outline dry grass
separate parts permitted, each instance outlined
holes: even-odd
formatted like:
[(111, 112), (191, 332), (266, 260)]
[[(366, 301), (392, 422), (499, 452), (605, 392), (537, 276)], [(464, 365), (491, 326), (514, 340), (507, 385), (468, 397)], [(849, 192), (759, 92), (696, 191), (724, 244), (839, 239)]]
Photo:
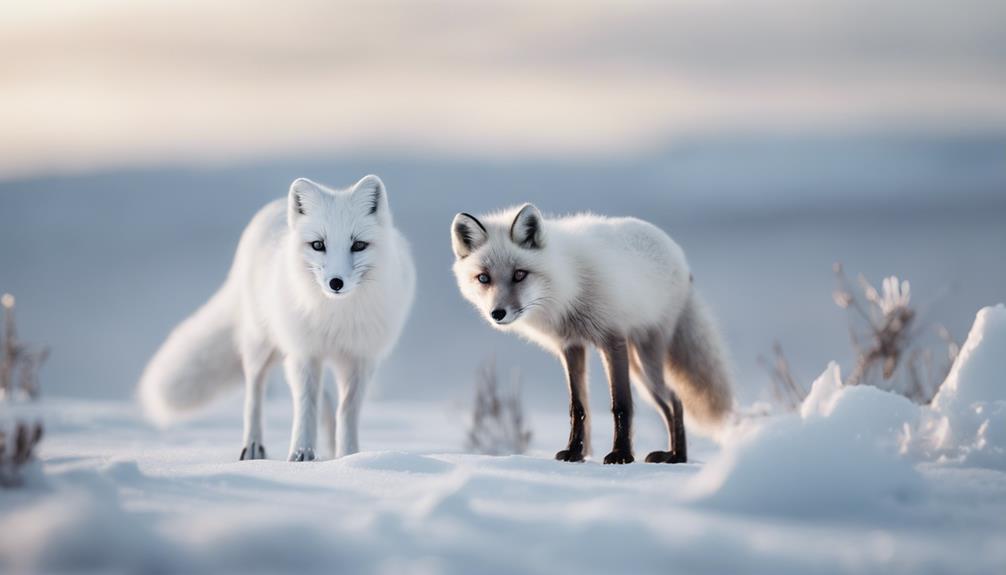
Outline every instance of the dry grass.
[(520, 395), (519, 377), (515, 374), (510, 385), (505, 385), (500, 382), (494, 360), (487, 360), (481, 367), (478, 373), (475, 396), (467, 438), (466, 446), (469, 451), (489, 455), (524, 454), (530, 443), (532, 432), (527, 427)]
[(33, 425), (23, 422), (18, 422), (13, 425), (13, 430), (9, 437), (5, 430), (0, 429), (0, 488), (18, 487), (22, 482), (22, 469), (31, 461), (43, 435), (43, 427), (40, 421)]

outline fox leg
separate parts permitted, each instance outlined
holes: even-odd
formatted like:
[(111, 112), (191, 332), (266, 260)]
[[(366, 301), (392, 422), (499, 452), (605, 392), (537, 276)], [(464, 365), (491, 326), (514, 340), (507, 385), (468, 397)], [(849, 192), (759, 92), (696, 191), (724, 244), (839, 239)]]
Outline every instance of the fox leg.
[(366, 387), (374, 372), (375, 367), (372, 361), (362, 358), (347, 358), (338, 365), (339, 405), (336, 420), (336, 452), (337, 458), (359, 452), (358, 426), (361, 406)]
[(557, 460), (573, 462), (583, 461), (590, 449), (590, 419), (586, 375), (586, 354), (585, 347), (579, 343), (565, 347), (562, 353), (562, 361), (566, 372), (570, 396), (570, 418), (571, 428), (567, 448), (558, 452), (555, 456)]
[(662, 337), (654, 335), (634, 342), (636, 360), (633, 365), (639, 385), (651, 399), (658, 409), (666, 425), (668, 436), (668, 451), (654, 451), (647, 455), (646, 461), (653, 463), (682, 463), (687, 461), (686, 439), (683, 418), (683, 410), (681, 402), (676, 393), (666, 384), (664, 376), (664, 351), (667, 347)]
[(289, 461), (310, 461), (315, 459), (317, 431), (317, 414), (321, 383), (321, 364), (318, 359), (288, 356), (284, 363), (285, 375), (292, 392), (294, 413), (289, 456)]
[(266, 342), (245, 342), (242, 346), (241, 358), (246, 390), (244, 408), (243, 446), (239, 460), (246, 460), (265, 459), (266, 455), (263, 442), (262, 423), (262, 405), (265, 386), (268, 372), (275, 358), (275, 352)]
[(634, 462), (632, 451), (632, 427), (633, 409), (629, 373), (629, 366), (627, 342), (624, 337), (611, 337), (601, 345), (601, 355), (608, 377), (611, 391), (612, 407), (612, 412), (614, 419), (614, 435), (613, 450), (603, 458), (605, 464), (615, 463), (620, 464)]
[(321, 426), (328, 449), (328, 456), (333, 459), (336, 453), (336, 428), (335, 399), (330, 385), (323, 383), (322, 388), (321, 419)]

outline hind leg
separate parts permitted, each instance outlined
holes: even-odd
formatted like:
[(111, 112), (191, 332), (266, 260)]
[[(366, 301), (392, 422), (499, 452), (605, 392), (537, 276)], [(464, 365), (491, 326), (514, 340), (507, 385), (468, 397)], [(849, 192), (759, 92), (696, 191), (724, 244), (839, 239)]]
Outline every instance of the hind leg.
[(683, 419), (683, 407), (675, 392), (667, 385), (664, 376), (664, 367), (666, 344), (663, 338), (657, 334), (634, 341), (635, 356), (633, 366), (638, 385), (656, 406), (666, 425), (668, 436), (668, 451), (652, 451), (646, 458), (646, 462), (657, 463), (682, 463), (687, 461), (687, 452), (685, 431)]
[(245, 388), (243, 447), (239, 459), (246, 460), (265, 459), (266, 455), (263, 442), (262, 421), (262, 405), (267, 376), (274, 359), (275, 353), (271, 346), (261, 341), (255, 342), (245, 342), (242, 346), (242, 366), (245, 379)]

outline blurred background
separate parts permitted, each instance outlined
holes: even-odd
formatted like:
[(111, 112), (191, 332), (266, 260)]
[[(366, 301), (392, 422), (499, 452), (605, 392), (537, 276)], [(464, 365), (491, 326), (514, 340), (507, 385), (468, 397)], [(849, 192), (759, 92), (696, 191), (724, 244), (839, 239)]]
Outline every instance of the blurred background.
[[(533, 346), (491, 330), (460, 297), (450, 270), (449, 222), (456, 211), (479, 212), (529, 200), (552, 215), (588, 210), (647, 218), (681, 242), (731, 347), (742, 402), (766, 397), (770, 377), (757, 361), (781, 340), (797, 377), (807, 385), (833, 359), (850, 363), (845, 312), (832, 303), (834, 261), (876, 283), (891, 273), (907, 279), (928, 324), (942, 323), (960, 341), (981, 306), (1006, 300), (1006, 4), (997, 0), (913, 1), (807, 0), (568, 3), (265, 2), (261, 1), (0, 1), (0, 290), (17, 295), (20, 335), (53, 347), (41, 377), (49, 395), (129, 397), (145, 363), (173, 326), (206, 300), (224, 279), (241, 230), (255, 211), (302, 175), (341, 187), (376, 172), (387, 184), (397, 224), (411, 240), (420, 273), (416, 305), (398, 349), (382, 369), (371, 397), (466, 401), (479, 363), (495, 354), (501, 369), (520, 368), (526, 393), (565, 413), (565, 388), (558, 362)], [(607, 391), (595, 360), (591, 387), (600, 408)]]

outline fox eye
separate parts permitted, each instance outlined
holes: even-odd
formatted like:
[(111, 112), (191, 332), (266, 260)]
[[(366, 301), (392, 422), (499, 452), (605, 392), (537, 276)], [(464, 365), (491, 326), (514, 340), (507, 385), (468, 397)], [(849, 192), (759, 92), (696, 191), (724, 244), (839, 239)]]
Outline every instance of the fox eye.
[(324, 252), (326, 248), (324, 241), (320, 240), (315, 240), (309, 244), (312, 249), (319, 252)]
[(477, 275), (476, 278), (481, 284), (489, 284), (491, 280), (490, 276), (484, 272)]
[(521, 282), (527, 277), (528, 273), (526, 270), (519, 269), (514, 271), (513, 276), (513, 282)]
[(353, 242), (351, 246), (351, 252), (360, 252), (364, 250), (369, 246), (368, 242), (358, 240)]

